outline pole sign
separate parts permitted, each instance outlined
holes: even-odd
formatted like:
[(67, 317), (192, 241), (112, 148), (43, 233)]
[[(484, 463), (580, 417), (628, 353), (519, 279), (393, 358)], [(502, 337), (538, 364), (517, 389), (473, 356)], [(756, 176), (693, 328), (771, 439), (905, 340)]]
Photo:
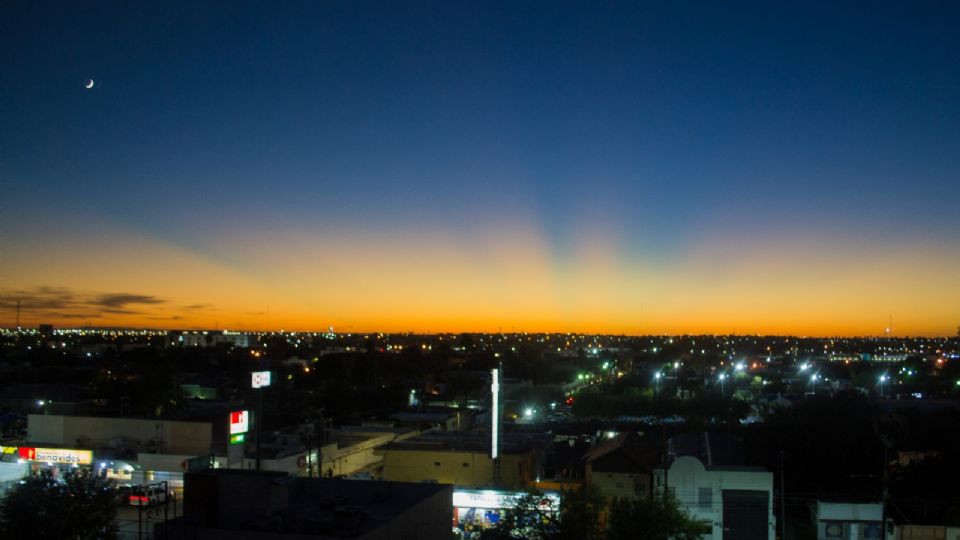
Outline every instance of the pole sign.
[(492, 402), (491, 423), (491, 459), (497, 459), (499, 456), (499, 431), (500, 413), (499, 409), (500, 391), (500, 378), (499, 369), (491, 369), (491, 376), (492, 380), (491, 389)]
[(249, 412), (245, 410), (240, 411), (234, 411), (230, 412), (229, 427), (229, 432), (230, 436), (246, 433), (249, 427)]
[(260, 372), (251, 372), (252, 378), (252, 388), (256, 389), (259, 388), (270, 386), (271, 382), (271, 371), (262, 371)]
[(245, 433), (236, 434), (230, 435), (229, 444), (232, 445), (243, 444), (245, 441)]

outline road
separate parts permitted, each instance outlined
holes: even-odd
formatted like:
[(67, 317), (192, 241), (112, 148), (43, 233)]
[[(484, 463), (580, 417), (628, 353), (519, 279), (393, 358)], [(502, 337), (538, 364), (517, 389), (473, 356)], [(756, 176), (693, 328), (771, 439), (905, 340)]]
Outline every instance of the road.
[[(117, 512), (118, 540), (154, 540), (154, 524), (164, 521), (164, 508), (162, 504), (155, 507), (144, 507), (141, 514), (137, 507), (125, 505), (118, 507)], [(172, 520), (176, 516), (182, 515), (182, 503), (178, 498), (175, 513), (172, 499), (167, 509), (168, 518)]]

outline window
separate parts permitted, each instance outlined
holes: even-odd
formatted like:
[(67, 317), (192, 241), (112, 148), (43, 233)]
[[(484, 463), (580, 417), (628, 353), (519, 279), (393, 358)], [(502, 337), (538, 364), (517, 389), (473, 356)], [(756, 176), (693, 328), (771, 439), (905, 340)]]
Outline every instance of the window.
[(469, 467), (469, 463), (465, 462), (461, 464), (463, 468), (467, 468)]
[(667, 492), (668, 496), (675, 499), (676, 497), (676, 488), (671, 486), (667, 487)]
[(703, 510), (712, 510), (712, 487), (698, 487), (698, 509)]
[(433, 462), (434, 466), (440, 466), (441, 463), (439, 462), (434, 462), (434, 464)]
[(618, 489), (622, 489), (624, 487), (624, 483), (622, 482), (618, 482), (617, 481), (616, 486)]
[(843, 525), (840, 523), (830, 522), (825, 525), (825, 538), (831, 539), (838, 538), (843, 538)]

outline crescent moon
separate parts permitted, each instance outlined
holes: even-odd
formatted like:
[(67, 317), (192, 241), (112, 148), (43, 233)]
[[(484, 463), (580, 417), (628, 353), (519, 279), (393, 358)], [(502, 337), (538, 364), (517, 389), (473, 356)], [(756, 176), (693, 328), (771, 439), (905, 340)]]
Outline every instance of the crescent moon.
[(90, 78), (84, 88), (91, 89), (94, 87), (95, 83), (95, 81), (91, 79)]

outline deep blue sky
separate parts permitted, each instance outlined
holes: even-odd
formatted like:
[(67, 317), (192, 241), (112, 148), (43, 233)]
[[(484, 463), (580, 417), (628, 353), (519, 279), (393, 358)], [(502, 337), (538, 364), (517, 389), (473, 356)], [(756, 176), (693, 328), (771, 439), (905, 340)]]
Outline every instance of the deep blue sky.
[[(398, 229), (468, 231), (499, 222), (536, 222), (556, 253), (564, 254), (581, 230), (594, 226), (617, 236), (628, 256), (661, 258), (710, 236), (736, 243), (739, 236), (842, 237), (853, 243), (939, 241), (960, 248), (960, 5), (955, 2), (626, 2), (607, 4), (592, 2), (53, 2), (5, 2), (0, 19), (0, 162), (5, 234), (42, 239), (92, 218), (193, 249), (213, 249), (224, 235), (260, 229), (279, 231), (362, 230), (373, 235)], [(82, 87), (89, 77), (100, 85), (90, 92)]]

